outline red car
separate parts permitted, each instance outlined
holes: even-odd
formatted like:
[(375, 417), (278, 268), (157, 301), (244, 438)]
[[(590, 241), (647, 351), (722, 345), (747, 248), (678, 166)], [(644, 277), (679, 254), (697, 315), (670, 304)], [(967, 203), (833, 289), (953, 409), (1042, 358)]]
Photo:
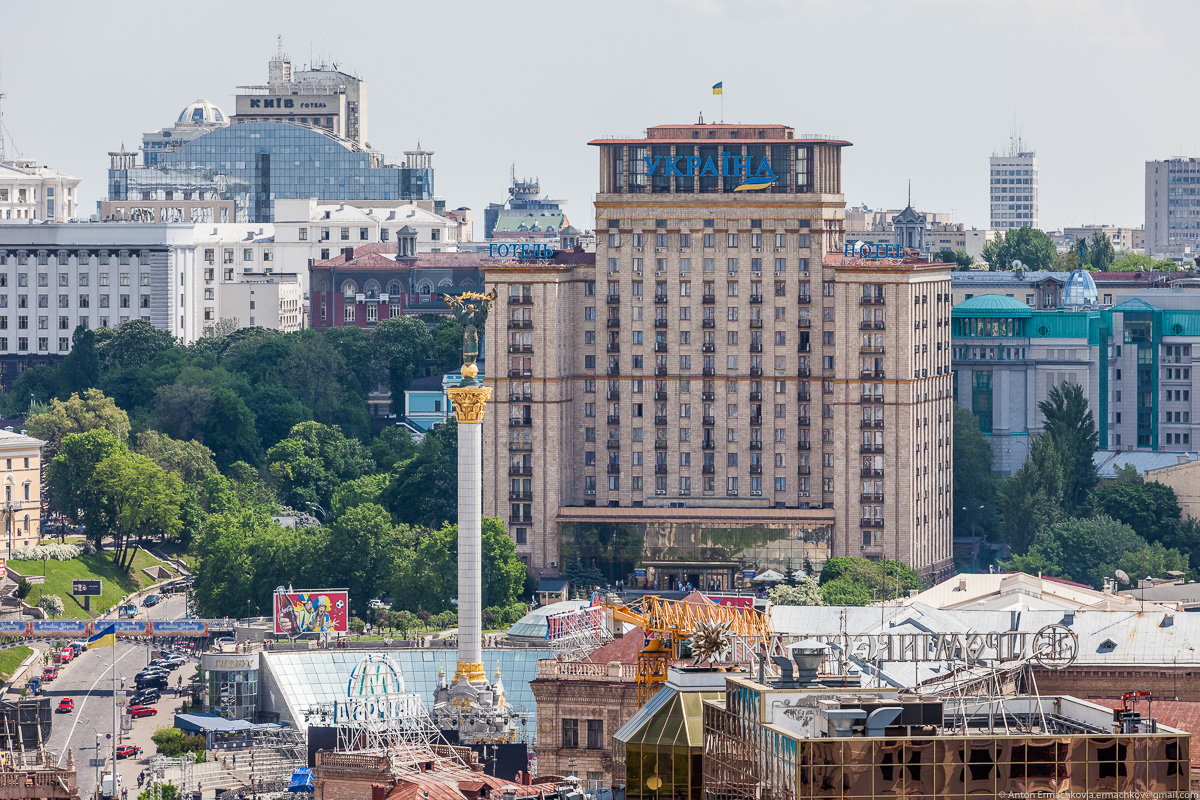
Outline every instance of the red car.
[(70, 698), (62, 698), (57, 708), (58, 713), (70, 713), (73, 709), (73, 700)]
[(53, 666), (48, 666), (43, 669), (42, 677), (43, 681), (53, 681), (58, 675), (58, 669)]
[(74, 656), (74, 650), (68, 647), (63, 649), (60, 654), (60, 658), (62, 663), (69, 663), (73, 660)]
[(117, 758), (124, 758), (135, 757), (143, 752), (141, 748), (133, 745), (122, 745), (117, 747), (116, 752)]
[(152, 716), (157, 714), (157, 709), (151, 706), (139, 705), (130, 706), (129, 715), (134, 718), (139, 718), (147, 716)]

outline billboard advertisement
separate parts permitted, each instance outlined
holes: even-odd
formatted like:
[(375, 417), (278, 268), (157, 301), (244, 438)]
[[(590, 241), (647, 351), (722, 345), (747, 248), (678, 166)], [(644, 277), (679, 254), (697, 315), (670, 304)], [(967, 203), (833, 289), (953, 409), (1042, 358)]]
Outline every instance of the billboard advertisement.
[(204, 636), (208, 634), (208, 626), (205, 620), (184, 620), (166, 621), (156, 620), (151, 623), (153, 634), (159, 636)]
[(283, 592), (274, 594), (274, 630), (277, 635), (293, 637), (309, 633), (336, 632), (347, 632), (349, 616), (348, 594), (346, 590), (315, 590), (300, 592)]
[(82, 620), (51, 620), (41, 619), (32, 621), (32, 635), (55, 635), (81, 637), (86, 636), (89, 628), (89, 622)]

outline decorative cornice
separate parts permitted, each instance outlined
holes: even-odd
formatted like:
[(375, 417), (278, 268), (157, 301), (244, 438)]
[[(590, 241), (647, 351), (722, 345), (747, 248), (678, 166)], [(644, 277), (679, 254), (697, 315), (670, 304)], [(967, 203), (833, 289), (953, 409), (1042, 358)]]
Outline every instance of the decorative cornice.
[(459, 387), (449, 388), (445, 391), (453, 403), (458, 424), (481, 424), (484, 416), (485, 406), (493, 391), (491, 387), (475, 386), (477, 387)]

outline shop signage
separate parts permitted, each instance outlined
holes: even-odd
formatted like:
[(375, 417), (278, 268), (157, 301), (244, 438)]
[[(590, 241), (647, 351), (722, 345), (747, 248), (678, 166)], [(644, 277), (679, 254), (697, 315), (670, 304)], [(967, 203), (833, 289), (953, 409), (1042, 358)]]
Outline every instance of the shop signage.
[(354, 670), (348, 682), (345, 700), (335, 701), (334, 715), (336, 725), (357, 725), (410, 720), (421, 715), (421, 700), (417, 694), (406, 692), (402, 675), (396, 664), (389, 657), (372, 654), (364, 658)]
[(259, 666), (257, 653), (238, 655), (205, 655), (202, 659), (202, 668), (206, 670), (223, 671), (257, 670)]
[(548, 259), (553, 257), (555, 251), (546, 244), (528, 243), (516, 243), (512, 244), (489, 244), (489, 257), (502, 257)]
[(1034, 633), (1009, 631), (985, 633), (826, 634), (810, 637), (840, 649), (849, 656), (865, 662), (939, 662), (1024, 661), (1033, 659), (1046, 668), (1061, 669), (1074, 662), (1078, 654), (1078, 640), (1075, 633), (1064, 625), (1048, 625)]
[(756, 166), (749, 156), (737, 156), (730, 153), (723, 153), (717, 160), (709, 157), (702, 160), (699, 156), (660, 156), (654, 157), (642, 156), (649, 175), (676, 177), (716, 177), (739, 176), (744, 179), (733, 191), (748, 191), (765, 188), (778, 179), (767, 160), (764, 156)]

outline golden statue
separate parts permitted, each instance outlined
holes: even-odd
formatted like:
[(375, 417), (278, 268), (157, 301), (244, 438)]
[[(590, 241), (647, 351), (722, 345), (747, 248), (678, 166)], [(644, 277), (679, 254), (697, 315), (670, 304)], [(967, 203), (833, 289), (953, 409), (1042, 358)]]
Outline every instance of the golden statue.
[(463, 345), (462, 386), (472, 386), (477, 385), (478, 368), (476, 364), (484, 333), (484, 327), (492, 305), (498, 297), (494, 289), (488, 293), (466, 292), (457, 296), (446, 296), (445, 301), (463, 327)]

